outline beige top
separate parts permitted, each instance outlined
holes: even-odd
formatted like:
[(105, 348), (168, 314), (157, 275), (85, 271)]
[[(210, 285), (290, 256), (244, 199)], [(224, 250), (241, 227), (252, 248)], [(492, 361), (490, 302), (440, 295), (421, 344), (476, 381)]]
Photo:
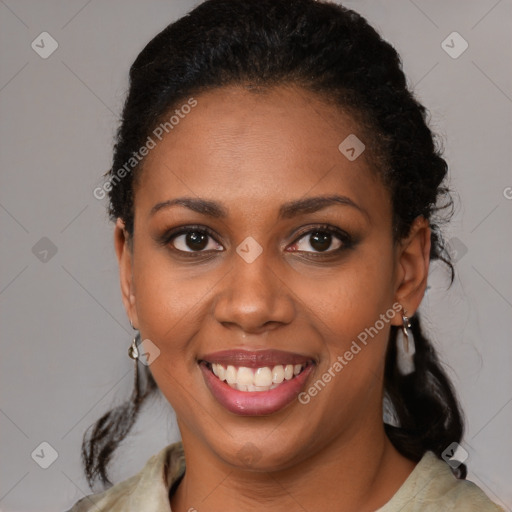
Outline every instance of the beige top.
[[(480, 488), (470, 481), (455, 479), (448, 465), (431, 452), (427, 452), (389, 502), (375, 512), (437, 512), (441, 511), (488, 512), (496, 512), (504, 510), (491, 501)], [(147, 461), (143, 469), (137, 474), (100, 493), (87, 496), (78, 501), (68, 512), (171, 512), (169, 500), (169, 489), (185, 472), (185, 461), (182, 443), (178, 442), (167, 446)]]

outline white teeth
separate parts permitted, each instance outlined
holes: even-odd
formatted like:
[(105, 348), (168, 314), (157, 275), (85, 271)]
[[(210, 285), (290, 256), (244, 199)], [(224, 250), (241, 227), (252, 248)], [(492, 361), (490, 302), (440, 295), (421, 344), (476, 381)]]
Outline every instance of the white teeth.
[(275, 384), (279, 384), (283, 382), (284, 378), (284, 369), (282, 365), (278, 365), (273, 368), (272, 373), (272, 382)]
[(221, 364), (215, 366), (217, 366), (217, 372), (219, 373), (215, 374), (219, 377), (220, 380), (224, 380), (226, 377), (226, 370)]
[(293, 376), (294, 368), (294, 366), (290, 364), (291, 365), (286, 365), (284, 369), (284, 378), (287, 380), (291, 380)]
[(247, 391), (253, 392), (256, 391), (267, 391), (271, 389), (271, 386), (261, 386), (249, 385)]
[(226, 374), (226, 370), (222, 365), (218, 364), (212, 364), (212, 369), (214, 374), (221, 380), (225, 380)]
[(254, 386), (264, 387), (271, 386), (272, 382), (272, 370), (267, 367), (257, 369), (254, 375)]
[(241, 367), (238, 369), (237, 378), (237, 382), (239, 385), (243, 385), (247, 386), (253, 384), (253, 373), (251, 369), (246, 367)]
[(226, 380), (228, 384), (232, 384), (236, 383), (237, 379), (237, 371), (234, 366), (229, 365), (226, 370), (225, 380)]
[(288, 381), (301, 373), (306, 365), (299, 364), (277, 365), (273, 367), (247, 368), (249, 367), (236, 367), (232, 365), (225, 367), (221, 364), (213, 363), (211, 366), (213, 373), (222, 381), (226, 381), (231, 387), (240, 391), (250, 392), (259, 391), (266, 391), (277, 388), (284, 380)]

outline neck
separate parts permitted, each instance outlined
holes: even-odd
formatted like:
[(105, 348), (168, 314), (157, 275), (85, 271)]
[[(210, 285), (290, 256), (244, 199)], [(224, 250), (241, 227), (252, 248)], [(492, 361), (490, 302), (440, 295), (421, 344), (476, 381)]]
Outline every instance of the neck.
[(400, 487), (416, 465), (398, 453), (385, 434), (382, 422), (378, 431), (356, 432), (348, 439), (337, 439), (310, 454), (288, 469), (276, 471), (251, 471), (234, 467), (227, 464), (197, 441), (182, 433), (186, 459), (186, 473), (171, 501), (172, 512), (187, 512), (191, 510), (215, 512), (230, 510), (246, 512), (258, 509), (263, 505), (274, 512), (294, 510), (335, 510), (339, 512), (373, 511), (387, 503)]

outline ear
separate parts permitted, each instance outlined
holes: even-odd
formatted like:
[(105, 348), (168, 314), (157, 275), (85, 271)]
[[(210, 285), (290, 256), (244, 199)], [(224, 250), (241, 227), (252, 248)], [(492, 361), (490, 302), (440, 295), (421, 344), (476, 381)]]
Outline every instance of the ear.
[(119, 266), (120, 282), (123, 303), (128, 316), (135, 329), (138, 325), (138, 321), (135, 303), (135, 293), (132, 272), (132, 255), (133, 245), (129, 235), (125, 228), (124, 222), (118, 217), (116, 224), (114, 234), (114, 244)]
[[(408, 237), (400, 243), (397, 252), (397, 258), (396, 289), (395, 293), (396, 301), (403, 306), (407, 313), (408, 318), (414, 315), (422, 300), (426, 289), (430, 259), (431, 237), (431, 230), (428, 222), (423, 216), (419, 216), (414, 221), (411, 227)], [(396, 314), (391, 324), (401, 326), (402, 322), (401, 316)]]

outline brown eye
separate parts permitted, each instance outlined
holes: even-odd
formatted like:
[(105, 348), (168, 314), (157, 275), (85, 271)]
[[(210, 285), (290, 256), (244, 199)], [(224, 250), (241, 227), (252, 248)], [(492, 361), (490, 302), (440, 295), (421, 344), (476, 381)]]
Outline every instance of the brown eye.
[[(341, 241), (335, 239), (333, 234), (323, 231), (317, 231), (315, 232), (311, 232), (302, 238), (301, 240), (306, 240), (306, 244), (301, 244), (301, 241), (298, 242), (298, 249), (296, 250), (306, 251), (308, 245), (314, 250), (318, 252), (324, 252), (330, 249), (335, 250), (341, 246)], [(334, 248), (330, 248), (334, 240), (336, 243)]]
[(169, 241), (176, 250), (184, 252), (202, 252), (206, 250), (219, 250), (218, 247), (223, 248), (218, 243), (214, 241), (212, 236), (207, 231), (195, 229), (189, 229), (187, 230), (182, 230), (180, 233), (173, 235)]
[(292, 251), (300, 252), (325, 253), (333, 253), (351, 246), (351, 239), (349, 235), (336, 228), (329, 226), (318, 227), (303, 234), (301, 236), (292, 246)]

